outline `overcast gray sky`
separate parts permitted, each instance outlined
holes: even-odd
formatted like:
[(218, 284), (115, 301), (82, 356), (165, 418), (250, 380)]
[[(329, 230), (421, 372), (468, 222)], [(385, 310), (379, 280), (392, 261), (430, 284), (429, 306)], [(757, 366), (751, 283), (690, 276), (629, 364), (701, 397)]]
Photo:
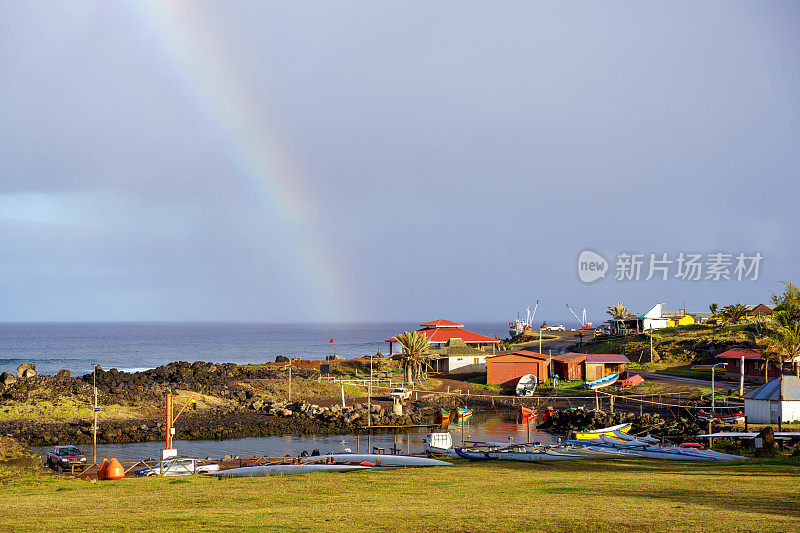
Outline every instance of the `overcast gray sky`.
[[(566, 302), (600, 322), (605, 306), (619, 301), (642, 313), (656, 301), (701, 311), (710, 303), (761, 302), (785, 279), (800, 280), (796, 206), (800, 189), (800, 6), (795, 2), (305, 2), (3, 2), (0, 13), (0, 321), (73, 320), (420, 321), (443, 317), (464, 321), (504, 321), (540, 298), (542, 317), (563, 323)], [(614, 281), (614, 260), (622, 252), (763, 254), (758, 281)], [(577, 277), (576, 256), (588, 247), (612, 263), (607, 278), (585, 285)]]

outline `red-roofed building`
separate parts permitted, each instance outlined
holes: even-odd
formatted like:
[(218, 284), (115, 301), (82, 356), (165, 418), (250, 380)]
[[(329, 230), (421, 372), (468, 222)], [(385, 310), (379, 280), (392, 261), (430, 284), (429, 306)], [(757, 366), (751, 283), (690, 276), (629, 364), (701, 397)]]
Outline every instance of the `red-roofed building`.
[(578, 380), (585, 380), (585, 367), (586, 355), (580, 353), (568, 352), (553, 357), (554, 365), (554, 371), (560, 379), (569, 381)]
[[(742, 358), (744, 358), (744, 373), (745, 379), (752, 381), (756, 381), (760, 379), (764, 380), (764, 362), (761, 351), (754, 349), (741, 349), (735, 348), (725, 351), (715, 357), (726, 362), (726, 377), (734, 379), (738, 379), (740, 375)], [(798, 361), (794, 361), (787, 359), (784, 363), (785, 368), (779, 369), (774, 364), (770, 364), (767, 370), (767, 374), (769, 378), (776, 378), (783, 374), (793, 374), (800, 377), (800, 365)]]
[[(415, 331), (425, 335), (429, 343), (436, 346), (443, 347), (453, 339), (460, 339), (467, 345), (479, 349), (483, 346), (500, 343), (500, 340), (464, 329), (464, 325), (445, 319), (441, 319), (421, 324), (421, 328)], [(389, 355), (393, 355), (393, 344), (398, 341), (396, 336), (384, 341), (389, 343)]]

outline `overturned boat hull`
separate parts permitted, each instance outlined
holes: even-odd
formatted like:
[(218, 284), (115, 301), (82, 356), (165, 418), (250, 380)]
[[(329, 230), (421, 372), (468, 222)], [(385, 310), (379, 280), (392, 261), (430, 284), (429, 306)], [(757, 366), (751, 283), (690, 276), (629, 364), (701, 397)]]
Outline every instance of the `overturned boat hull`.
[(213, 475), (223, 478), (276, 476), (305, 474), (323, 472), (346, 472), (358, 470), (366, 470), (370, 467), (355, 465), (318, 464), (278, 464), (274, 465), (266, 465), (236, 468), (209, 473), (204, 475)]
[(430, 458), (410, 455), (376, 454), (364, 454), (343, 453), (339, 454), (332, 454), (303, 458), (301, 464), (312, 464), (317, 463), (324, 464), (373, 466), (388, 467), (420, 467), (443, 466), (452, 466), (448, 462)]

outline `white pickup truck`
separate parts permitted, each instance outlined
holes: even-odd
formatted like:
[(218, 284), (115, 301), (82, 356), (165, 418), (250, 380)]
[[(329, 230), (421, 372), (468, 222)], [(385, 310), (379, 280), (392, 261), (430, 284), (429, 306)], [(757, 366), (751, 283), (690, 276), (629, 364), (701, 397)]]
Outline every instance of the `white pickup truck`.
[(409, 389), (402, 387), (396, 388), (391, 391), (389, 395), (391, 399), (406, 400), (411, 397), (412, 391)]

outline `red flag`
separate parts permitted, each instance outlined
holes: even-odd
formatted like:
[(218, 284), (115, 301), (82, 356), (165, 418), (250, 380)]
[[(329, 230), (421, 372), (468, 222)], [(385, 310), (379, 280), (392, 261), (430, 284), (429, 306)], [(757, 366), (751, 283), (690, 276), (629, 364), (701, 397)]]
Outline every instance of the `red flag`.
[(334, 343), (334, 339), (333, 338), (328, 342), (330, 343)]

